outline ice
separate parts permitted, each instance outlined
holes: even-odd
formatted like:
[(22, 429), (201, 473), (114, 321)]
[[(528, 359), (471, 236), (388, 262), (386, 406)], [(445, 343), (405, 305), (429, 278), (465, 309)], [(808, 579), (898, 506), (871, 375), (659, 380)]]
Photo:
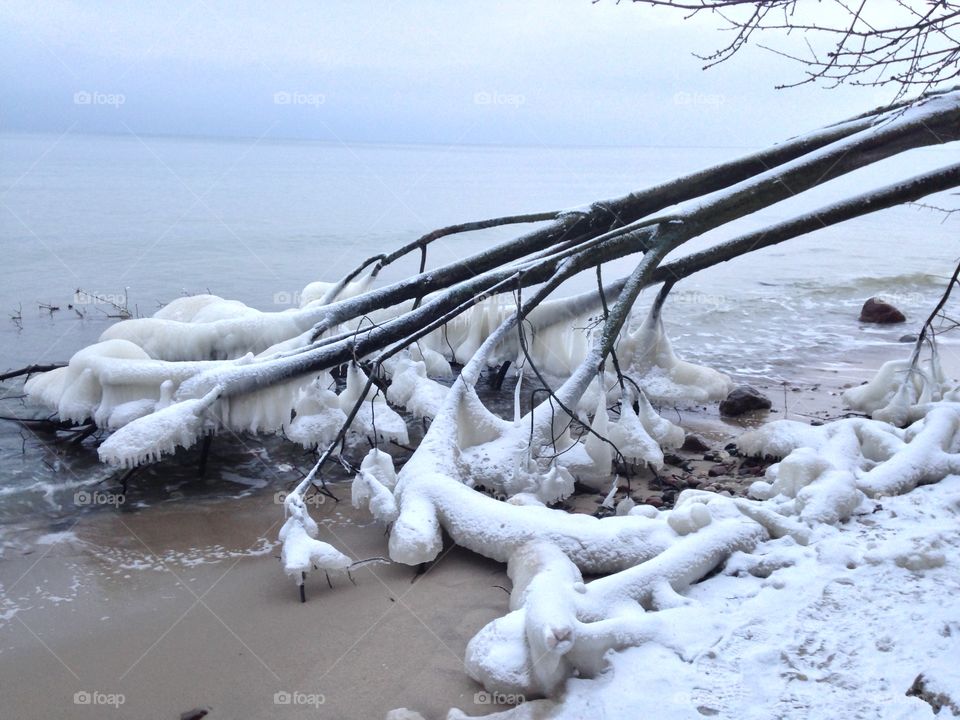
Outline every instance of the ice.
[(729, 377), (712, 369), (692, 364), (677, 358), (663, 327), (662, 318), (655, 308), (637, 328), (627, 334), (623, 349), (627, 359), (623, 361), (627, 373), (637, 381), (647, 396), (656, 401), (690, 400), (699, 403), (720, 400), (728, 394), (733, 385)]
[(283, 543), (281, 557), (285, 572), (296, 580), (297, 584), (302, 584), (302, 574), (315, 568), (323, 570), (348, 570), (354, 562), (349, 557), (327, 543), (317, 540), (318, 528), (315, 521), (311, 518), (301, 497), (292, 492), (285, 500), (285, 509), (288, 516), (279, 533), (279, 539)]
[(293, 407), (295, 416), (285, 424), (284, 431), (287, 437), (307, 448), (330, 445), (335, 439), (340, 428), (346, 420), (346, 414), (341, 408), (338, 396), (330, 389), (333, 385), (333, 381), (329, 374), (324, 372), (299, 391), (299, 396)]
[(845, 390), (843, 400), (852, 408), (869, 414), (874, 418), (902, 427), (917, 419), (922, 413), (919, 407), (945, 398), (956, 392), (957, 386), (946, 378), (941, 367), (936, 344), (931, 340), (929, 347), (929, 356), (921, 361), (919, 355), (903, 360), (894, 360), (884, 363), (873, 378), (865, 384)]
[(346, 386), (344, 390), (339, 396), (340, 409), (346, 414), (351, 412), (358, 401), (363, 400), (351, 426), (351, 432), (383, 442), (394, 441), (405, 446), (409, 441), (408, 432), (405, 420), (395, 411), (388, 406), (383, 394), (375, 385), (369, 389), (365, 390), (369, 378), (358, 363), (351, 363), (348, 368)]
[(133, 421), (108, 437), (98, 449), (100, 459), (108, 464), (129, 467), (158, 459), (163, 454), (172, 454), (178, 447), (190, 448), (204, 431), (207, 424), (204, 416), (211, 403), (211, 398), (185, 400)]

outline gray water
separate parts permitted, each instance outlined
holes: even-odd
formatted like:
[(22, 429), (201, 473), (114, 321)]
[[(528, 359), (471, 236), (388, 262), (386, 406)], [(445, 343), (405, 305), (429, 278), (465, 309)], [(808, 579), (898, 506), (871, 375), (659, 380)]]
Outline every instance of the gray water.
[[(614, 196), (747, 153), (747, 148), (585, 148), (340, 145), (324, 143), (104, 136), (0, 135), (0, 369), (68, 359), (73, 352), (97, 339), (116, 310), (76, 293), (78, 288), (147, 315), (179, 294), (209, 291), (269, 311), (294, 305), (300, 288), (312, 280), (333, 280), (365, 257), (398, 246), (438, 226), (485, 217), (572, 207)], [(957, 219), (913, 208), (895, 208), (768, 249), (691, 277), (675, 289), (664, 318), (680, 355), (742, 377), (794, 378), (811, 368), (845, 364), (855, 349), (889, 343), (917, 326), (939, 296), (959, 253)], [(77, 511), (62, 492), (112, 475), (96, 463), (92, 446), (65, 450), (0, 421), (0, 523), (44, 507), (53, 519)], [(919, 150), (825, 185), (806, 198), (789, 200), (689, 245), (690, 250), (892, 180), (960, 160), (960, 147)], [(248, 490), (277, 480), (266, 467), (300, 457), (275, 443), (262, 450), (228, 446), (234, 462), (221, 462), (203, 487), (212, 493)], [(430, 250), (429, 265), (436, 266), (511, 236), (517, 229), (504, 228), (447, 239)], [(909, 316), (908, 326), (871, 330), (855, 322), (860, 303), (882, 292)], [(168, 469), (152, 472), (154, 499), (197, 487), (189, 473)], [(416, 257), (385, 272), (386, 280), (412, 271)], [(606, 269), (607, 279), (629, 270), (629, 262)], [(12, 414), (17, 400), (6, 399), (0, 414)], [(0, 395), (16, 394), (16, 385), (6, 385)]]

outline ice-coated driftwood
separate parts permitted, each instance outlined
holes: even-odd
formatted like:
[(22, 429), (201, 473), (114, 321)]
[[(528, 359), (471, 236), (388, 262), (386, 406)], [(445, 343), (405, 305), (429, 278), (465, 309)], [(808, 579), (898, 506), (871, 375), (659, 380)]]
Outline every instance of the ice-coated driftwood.
[[(466, 668), (487, 689), (548, 699), (523, 704), (508, 716), (517, 718), (550, 712), (571, 677), (589, 678), (603, 671), (610, 652), (652, 641), (672, 648), (667, 611), (687, 605), (689, 588), (731, 557), (778, 537), (802, 544), (868, 506), (867, 499), (902, 492), (959, 471), (960, 400), (935, 356), (889, 365), (869, 384), (846, 393), (848, 402), (875, 416), (816, 427), (781, 421), (741, 437), (741, 451), (781, 458), (743, 499), (685, 490), (670, 511), (623, 502), (604, 520), (550, 507), (572, 493), (575, 479), (606, 492), (618, 463), (663, 467), (663, 450), (683, 443), (683, 430), (658, 415), (650, 401), (717, 401), (730, 389), (730, 378), (676, 357), (664, 328), (663, 311), (672, 286), (695, 272), (828, 225), (960, 186), (960, 165), (953, 165), (848, 198), (668, 262), (691, 239), (857, 169), (912, 149), (960, 139), (960, 90), (930, 94), (907, 106), (868, 113), (726, 164), (580, 209), (500, 218), (443, 229), (362, 263), (339, 281), (308, 284), (300, 308), (269, 314), (209, 294), (175, 300), (151, 318), (121, 321), (107, 330), (99, 343), (75, 353), (68, 365), (28, 379), (26, 393), (70, 422), (88, 421), (114, 432), (100, 446), (100, 459), (123, 467), (150, 462), (220, 430), (280, 434), (320, 454), (312, 472), (287, 496), (282, 534), (284, 569), (299, 583), (311, 569), (350, 570), (351, 558), (321, 541), (303, 498), (321, 479), (325, 462), (359, 440), (376, 446), (364, 457), (352, 486), (352, 500), (389, 528), (389, 553), (393, 561), (419, 565), (439, 555), (444, 531), (458, 545), (507, 564), (513, 583), (509, 613), (480, 630), (467, 649)], [(543, 223), (515, 239), (439, 268), (427, 268), (427, 248), (451, 233), (521, 223)], [(476, 390), (482, 371), (510, 363), (517, 376), (514, 418), (504, 419), (487, 410)], [(432, 420), (424, 438), (399, 473), (378, 444), (410, 442), (402, 412)], [(380, 269), (414, 251), (421, 254), (418, 274), (378, 287)], [(568, 279), (581, 274), (596, 276), (596, 290), (565, 299), (555, 294)], [(635, 269), (625, 277), (603, 281), (606, 262), (635, 256)], [(649, 313), (639, 316), (633, 307), (644, 288), (662, 287)], [(529, 413), (521, 413), (520, 393), (533, 382), (539, 388)]]

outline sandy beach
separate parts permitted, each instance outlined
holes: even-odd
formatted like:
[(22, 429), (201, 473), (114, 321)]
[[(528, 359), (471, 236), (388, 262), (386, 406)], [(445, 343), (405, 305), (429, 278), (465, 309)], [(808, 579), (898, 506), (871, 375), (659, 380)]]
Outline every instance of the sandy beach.
[[(130, 506), (106, 507), (52, 524), (23, 527), (8, 546), (0, 565), (3, 605), (0, 609), (0, 715), (5, 717), (86, 718), (179, 718), (183, 712), (207, 708), (210, 718), (321, 718), (335, 720), (382, 718), (390, 709), (407, 706), (431, 718), (442, 718), (451, 706), (475, 715), (492, 710), (479, 686), (466, 676), (462, 663), (467, 642), (483, 625), (507, 610), (509, 581), (503, 566), (452, 546), (422, 574), (402, 564), (372, 564), (354, 571), (355, 586), (345, 575), (331, 576), (332, 589), (321, 572), (306, 579), (307, 602), (301, 605), (295, 583), (281, 573), (276, 535), (283, 518), (277, 495), (283, 488), (269, 485), (234, 498), (183, 498), (141, 508)], [(786, 386), (753, 382), (773, 400), (773, 410), (736, 421), (719, 418), (716, 406), (681, 409), (683, 425), (719, 450), (746, 426), (783, 417), (805, 420), (841, 415), (840, 388), (870, 376), (868, 369), (906, 349), (892, 345), (841, 365), (810, 369)], [(349, 486), (334, 486), (340, 503), (318, 496), (310, 511), (321, 526), (321, 537), (358, 560), (388, 555), (385, 531), (349, 505)], [(681, 458), (694, 475), (704, 475), (712, 464), (688, 451)], [(634, 480), (632, 496), (640, 502), (658, 489)], [(600, 502), (598, 496), (582, 496), (573, 504), (588, 512)]]
[[(282, 512), (268, 492), (253, 497), (88, 516), (68, 531), (42, 537), (34, 552), (6, 558), (1, 567), (6, 596), (19, 610), (6, 613), (2, 644), (3, 688), (0, 697), (4, 717), (95, 718), (176, 718), (192, 708), (209, 707), (214, 718), (373, 718), (396, 706), (414, 705), (436, 716), (451, 706), (471, 707), (477, 687), (464, 675), (461, 661), (466, 641), (506, 605), (506, 576), (499, 565), (454, 549), (421, 576), (402, 565), (380, 565), (356, 570), (354, 587), (345, 576), (332, 577), (332, 590), (321, 572), (307, 578), (307, 602), (301, 605), (295, 585), (281, 573), (275, 539)], [(319, 508), (315, 515), (323, 522), (321, 536), (359, 559), (386, 554), (385, 536), (342, 502), (334, 509)], [(75, 704), (76, 693), (115, 695), (124, 701), (115, 707)]]

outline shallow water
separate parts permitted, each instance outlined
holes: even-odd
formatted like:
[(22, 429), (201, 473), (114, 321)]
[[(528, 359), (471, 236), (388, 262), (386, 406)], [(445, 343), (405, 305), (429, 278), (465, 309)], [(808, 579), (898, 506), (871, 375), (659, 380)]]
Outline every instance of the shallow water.
[[(96, 340), (116, 312), (109, 304), (91, 302), (79, 289), (146, 315), (179, 294), (210, 291), (269, 311), (292, 306), (306, 282), (335, 279), (365, 257), (398, 246), (433, 228), (464, 220), (574, 206), (623, 193), (745, 153), (746, 149), (339, 146), (325, 143), (88, 136), (0, 135), (0, 240), (4, 261), (0, 269), (0, 369), (67, 359), (77, 349)], [(664, 317), (680, 355), (744, 377), (793, 380), (827, 368), (850, 368), (856, 351), (883, 348), (917, 326), (935, 302), (959, 252), (956, 216), (948, 218), (914, 208), (897, 208), (813, 234), (701, 273), (676, 286)], [(10, 423), (0, 423), (0, 524), (40, 512), (52, 526), (92, 508), (78, 507), (73, 496), (99, 480), (104, 491), (116, 487), (116, 474), (97, 464), (89, 442), (81, 448), (55, 447)], [(296, 478), (296, 471), (277, 472), (276, 466), (306, 465), (297, 449), (236, 439), (217, 443), (222, 455), (204, 481), (196, 481), (196, 468), (171, 462), (145, 472), (127, 501), (129, 508), (187, 495), (243, 494), (260, 485), (281, 485)], [(894, 179), (960, 160), (960, 148), (920, 150), (830, 183), (806, 198), (787, 201), (689, 245), (691, 249)], [(433, 267), (515, 234), (508, 228), (449, 238), (429, 251)], [(860, 303), (876, 294), (884, 294), (908, 315), (908, 325), (871, 329), (855, 322)], [(416, 257), (385, 272), (385, 280), (410, 271)], [(604, 271), (607, 279), (630, 270), (623, 261)], [(24, 410), (7, 398), (1, 415)], [(592, 286), (593, 276), (570, 286), (570, 291)], [(16, 393), (16, 384), (0, 388), (0, 396)]]

